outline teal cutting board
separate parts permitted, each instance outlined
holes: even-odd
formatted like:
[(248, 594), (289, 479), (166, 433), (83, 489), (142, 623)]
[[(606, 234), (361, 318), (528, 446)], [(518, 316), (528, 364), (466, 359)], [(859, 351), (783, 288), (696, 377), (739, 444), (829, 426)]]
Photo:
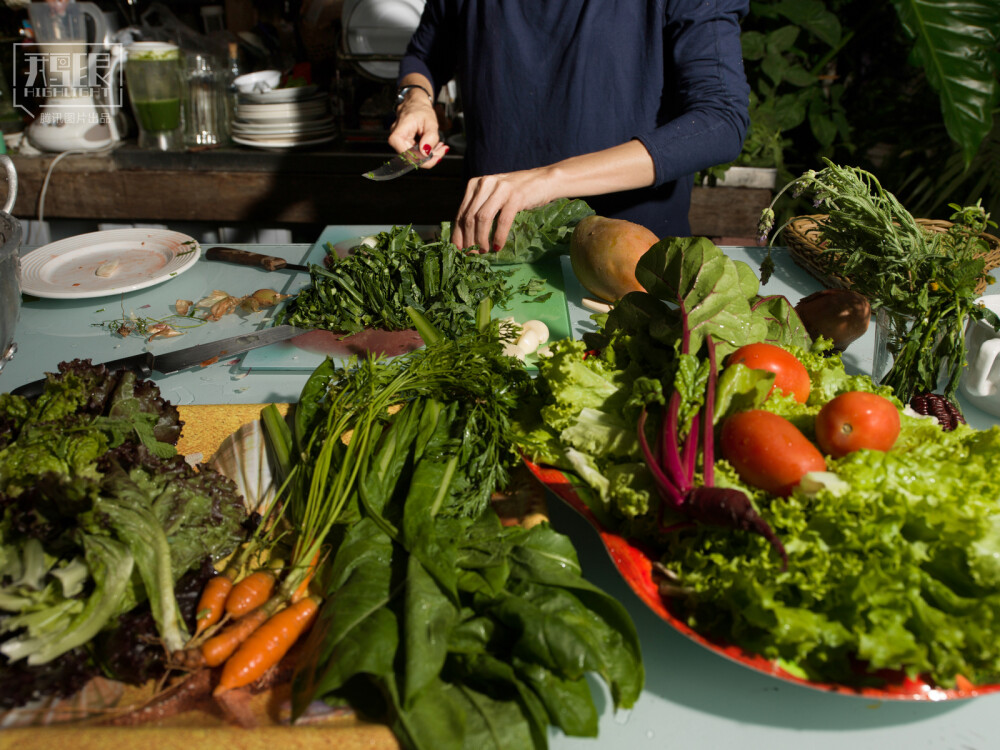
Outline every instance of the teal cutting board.
[[(561, 260), (557, 255), (532, 264), (498, 266), (498, 270), (512, 274), (507, 281), (509, 287), (516, 288), (534, 278), (544, 280), (544, 288), (536, 295), (516, 295), (507, 308), (494, 309), (494, 318), (512, 317), (522, 323), (532, 319), (544, 322), (550, 330), (550, 341), (571, 336), (571, 329), (566, 300), (566, 287)], [(249, 351), (242, 360), (241, 369), (286, 370), (314, 370), (328, 355), (306, 350), (292, 340)], [(330, 226), (325, 228), (318, 239), (310, 248), (302, 261), (312, 263), (321, 263), (326, 254), (326, 247), (329, 242), (342, 256), (362, 238), (390, 229), (385, 226), (360, 225), (356, 226)], [(292, 295), (310, 282), (308, 274), (302, 273), (292, 277), (280, 292)], [(549, 293), (548, 298), (540, 302), (534, 301)], [(337, 355), (329, 355), (333, 360), (345, 359)], [(528, 369), (533, 369), (530, 356)], [(419, 231), (430, 228), (414, 227)]]

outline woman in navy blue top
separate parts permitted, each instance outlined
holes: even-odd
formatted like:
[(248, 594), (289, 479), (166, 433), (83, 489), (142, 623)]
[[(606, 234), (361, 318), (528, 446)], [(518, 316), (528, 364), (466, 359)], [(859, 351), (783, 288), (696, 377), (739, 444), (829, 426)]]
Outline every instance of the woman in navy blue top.
[(417, 145), (435, 157), (424, 166), (433, 167), (448, 150), (439, 137), (433, 99), (440, 86), (455, 78), (461, 91), (467, 139), (465, 161), (470, 179), (455, 221), (453, 237), (456, 245), (500, 249), (516, 213), (564, 197), (584, 197), (599, 214), (643, 224), (660, 237), (690, 235), (688, 216), (694, 172), (733, 160), (739, 154), (747, 130), (749, 89), (742, 64), (739, 23), (749, 9), (746, 0), (428, 0), (400, 68), (401, 97), (389, 142), (399, 152)]

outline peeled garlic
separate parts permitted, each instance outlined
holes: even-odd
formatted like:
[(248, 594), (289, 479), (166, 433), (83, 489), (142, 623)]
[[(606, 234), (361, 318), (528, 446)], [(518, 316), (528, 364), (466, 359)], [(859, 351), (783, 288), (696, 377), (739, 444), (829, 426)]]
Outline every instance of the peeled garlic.
[(102, 263), (96, 270), (95, 273), (98, 277), (108, 278), (114, 275), (120, 264), (120, 259), (116, 259)]

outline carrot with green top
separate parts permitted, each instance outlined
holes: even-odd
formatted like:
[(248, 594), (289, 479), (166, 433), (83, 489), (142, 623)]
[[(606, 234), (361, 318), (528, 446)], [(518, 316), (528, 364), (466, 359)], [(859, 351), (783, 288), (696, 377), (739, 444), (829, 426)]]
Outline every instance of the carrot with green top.
[(314, 575), (320, 560), (320, 550), (317, 550), (307, 568), (303, 578), (291, 596), (290, 600), (293, 604), (308, 595), (310, 583)]
[(220, 633), (207, 640), (200, 648), (201, 655), (205, 664), (211, 668), (222, 664), (239, 649), (240, 645), (244, 642), (262, 625), (267, 621), (270, 613), (269, 609), (261, 607), (255, 610), (231, 624)]
[(199, 635), (220, 620), (224, 614), (226, 601), (233, 586), (233, 579), (227, 572), (212, 577), (205, 585), (197, 607), (197, 620), (195, 636)]
[(258, 679), (282, 659), (312, 622), (318, 612), (319, 600), (315, 597), (309, 596), (277, 612), (253, 632), (232, 656), (225, 662), (219, 682), (213, 693), (217, 696), (228, 691), (246, 686)]
[(273, 592), (276, 580), (275, 571), (268, 569), (260, 569), (243, 578), (234, 584), (225, 602), (225, 610), (232, 618), (239, 618), (261, 606), (268, 601)]

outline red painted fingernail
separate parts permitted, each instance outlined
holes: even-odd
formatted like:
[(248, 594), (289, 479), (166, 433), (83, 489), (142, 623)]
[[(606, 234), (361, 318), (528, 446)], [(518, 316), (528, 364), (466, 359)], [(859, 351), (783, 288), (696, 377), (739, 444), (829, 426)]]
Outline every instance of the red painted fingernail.
[(498, 252), (501, 250), (501, 246), (497, 244), (493, 244), (493, 250), (494, 252)]
[(430, 153), (432, 149), (431, 145), (427, 144), (423, 145), (423, 150), (425, 154), (430, 154)]
[(445, 146), (444, 150), (443, 155), (447, 154), (450, 150), (450, 146)]

